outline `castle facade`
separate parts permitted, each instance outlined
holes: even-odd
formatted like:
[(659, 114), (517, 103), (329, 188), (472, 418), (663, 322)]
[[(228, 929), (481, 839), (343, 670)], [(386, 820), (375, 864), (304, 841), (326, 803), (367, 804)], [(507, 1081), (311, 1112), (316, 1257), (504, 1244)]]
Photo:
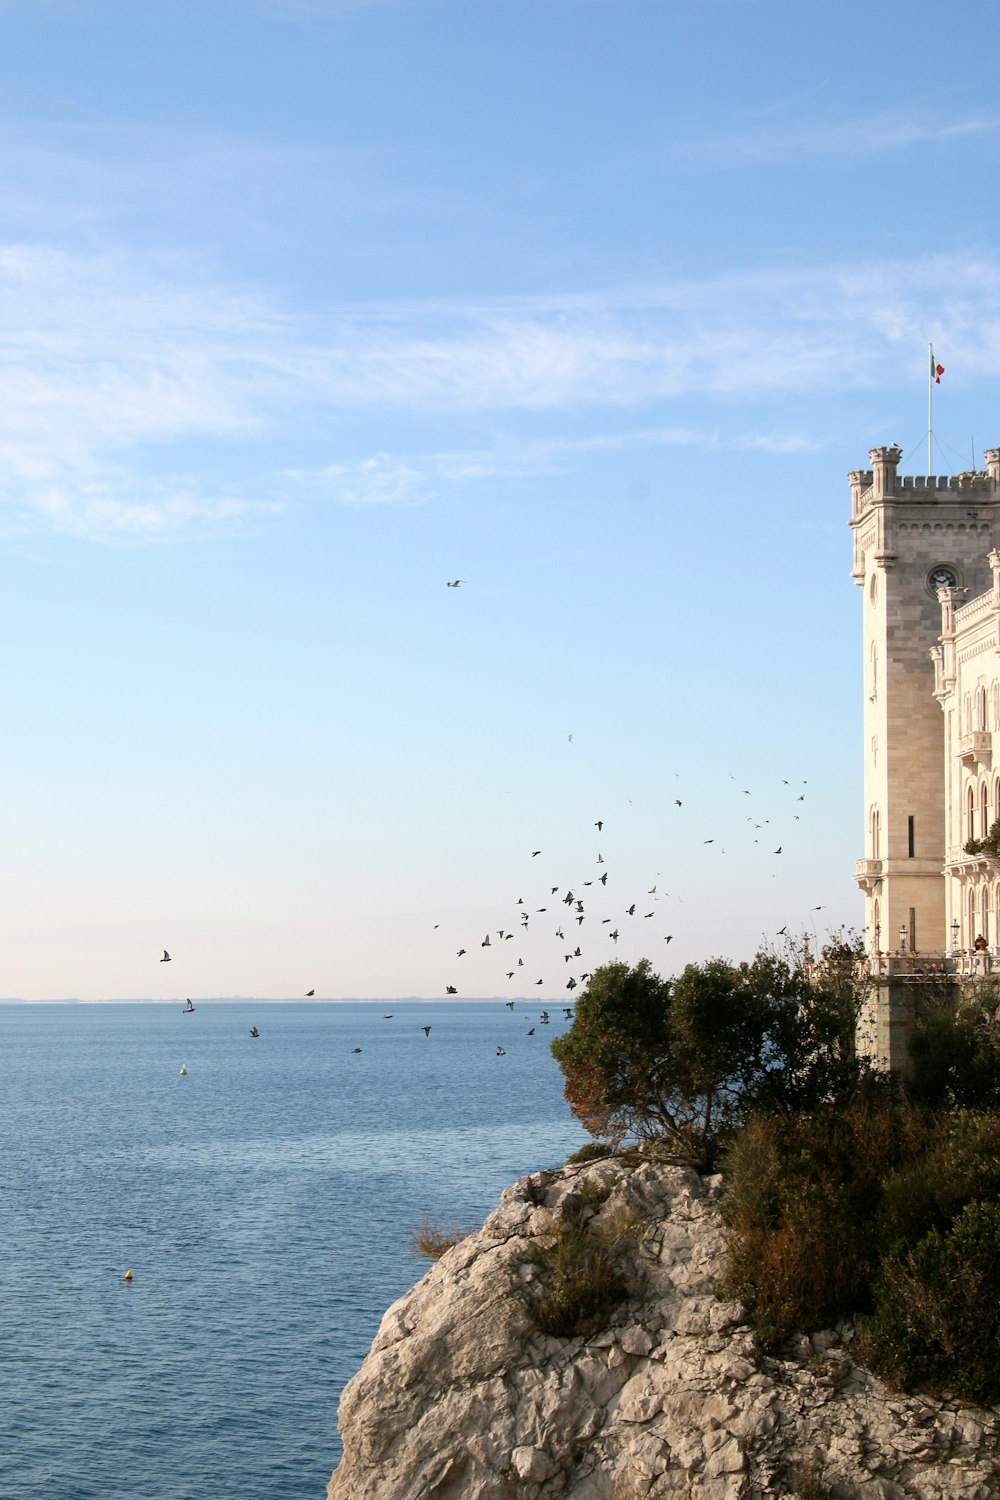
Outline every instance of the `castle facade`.
[(1000, 865), (986, 854), (967, 852), (968, 843), (984, 838), (1000, 814), (1000, 447), (985, 451), (986, 469), (949, 476), (903, 477), (897, 472), (902, 450), (889, 446), (870, 449), (871, 468), (850, 473), (855, 580), (862, 590), (864, 689), (864, 857), (858, 861), (855, 874), (865, 898), (865, 946), (880, 973), (882, 955), (935, 957), (960, 970), (988, 964), (989, 955), (1000, 956)]

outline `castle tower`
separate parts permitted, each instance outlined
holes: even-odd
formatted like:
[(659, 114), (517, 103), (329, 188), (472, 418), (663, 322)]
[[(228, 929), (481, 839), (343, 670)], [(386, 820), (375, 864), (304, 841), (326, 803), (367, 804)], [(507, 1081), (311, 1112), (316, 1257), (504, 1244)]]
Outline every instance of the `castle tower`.
[(865, 843), (855, 874), (865, 895), (865, 942), (870, 952), (900, 949), (949, 952), (951, 919), (944, 877), (949, 807), (956, 794), (945, 752), (947, 726), (942, 723), (944, 658), (942, 601), (959, 604), (992, 588), (993, 577), (988, 556), (1000, 540), (1000, 448), (987, 451), (987, 470), (942, 477), (900, 477), (896, 472), (903, 453), (895, 446), (870, 449), (871, 470), (850, 472), (854, 561), (852, 575), (863, 591), (864, 771)]

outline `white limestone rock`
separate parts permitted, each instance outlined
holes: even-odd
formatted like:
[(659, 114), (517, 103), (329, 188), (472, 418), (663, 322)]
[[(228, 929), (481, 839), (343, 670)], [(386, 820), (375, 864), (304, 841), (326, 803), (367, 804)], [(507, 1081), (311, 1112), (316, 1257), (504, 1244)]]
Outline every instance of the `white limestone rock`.
[[(995, 1500), (1000, 1496), (1000, 1412), (892, 1393), (850, 1361), (851, 1329), (819, 1331), (786, 1360), (760, 1357), (739, 1306), (714, 1295), (724, 1255), (720, 1178), (701, 1178), (690, 1169), (618, 1158), (533, 1175), (508, 1188), (482, 1229), (447, 1252), (385, 1316), (369, 1354), (342, 1394), (339, 1418), (345, 1454), (328, 1487), (328, 1500), (655, 1500), (791, 1500), (805, 1492), (842, 1500)], [(588, 1336), (561, 1340), (541, 1333), (535, 1317), (548, 1277), (539, 1252), (562, 1214), (583, 1212), (596, 1230), (621, 1231), (616, 1263), (628, 1297)]]

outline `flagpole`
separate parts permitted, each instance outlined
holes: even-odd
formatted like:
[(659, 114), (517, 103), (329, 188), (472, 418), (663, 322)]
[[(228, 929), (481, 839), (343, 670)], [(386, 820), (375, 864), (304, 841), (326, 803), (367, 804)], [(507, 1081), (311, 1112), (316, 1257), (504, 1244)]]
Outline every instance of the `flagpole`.
[(932, 434), (932, 417), (934, 374), (934, 365), (933, 346), (929, 343), (928, 378), (928, 454), (927, 477), (931, 476), (933, 469), (932, 447), (933, 443)]

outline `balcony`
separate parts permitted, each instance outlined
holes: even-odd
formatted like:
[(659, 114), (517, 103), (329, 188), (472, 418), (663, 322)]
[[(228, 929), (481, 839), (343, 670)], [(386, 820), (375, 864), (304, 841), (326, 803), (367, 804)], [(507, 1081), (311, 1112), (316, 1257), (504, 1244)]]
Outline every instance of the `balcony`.
[(856, 862), (855, 871), (855, 878), (861, 888), (870, 895), (875, 885), (883, 878), (883, 862), (879, 859), (863, 859)]
[(989, 731), (977, 730), (960, 737), (958, 741), (958, 757), (967, 766), (978, 764), (987, 769), (991, 768), (992, 756), (992, 736)]

